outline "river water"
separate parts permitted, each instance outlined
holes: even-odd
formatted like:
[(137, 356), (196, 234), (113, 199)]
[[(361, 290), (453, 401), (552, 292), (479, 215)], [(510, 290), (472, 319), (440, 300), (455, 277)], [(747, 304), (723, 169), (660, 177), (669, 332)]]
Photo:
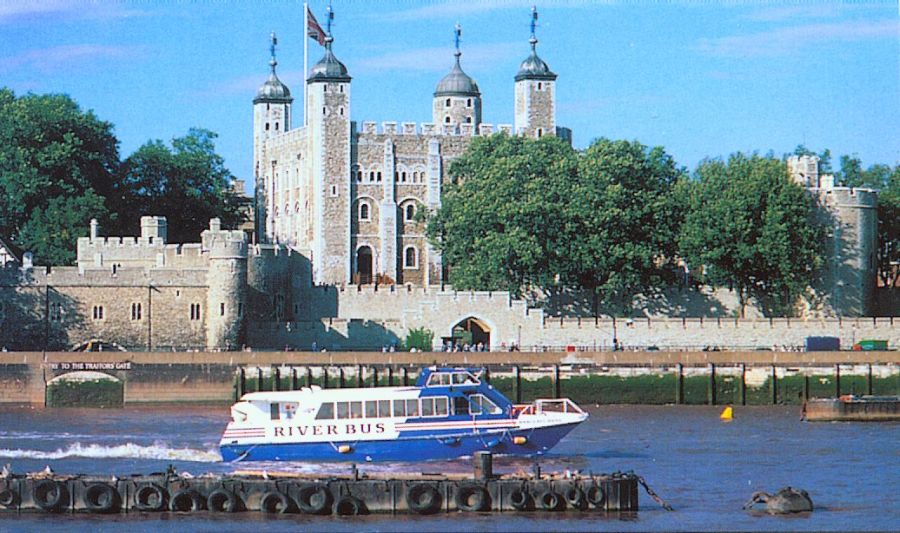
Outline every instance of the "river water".
[[(430, 516), (309, 517), (300, 515), (261, 516), (256, 511), (231, 515), (130, 514), (117, 516), (16, 514), (0, 512), (0, 531), (59, 531), (88, 530), (144, 532), (173, 531), (245, 531), (262, 528), (268, 531), (295, 531), (302, 528), (320, 531), (414, 531), (653, 530), (793, 530), (900, 530), (900, 423), (801, 423), (797, 407), (736, 407), (734, 421), (722, 423), (717, 416), (722, 407), (684, 406), (601, 406), (590, 408), (591, 418), (571, 433), (541, 462), (544, 471), (579, 470), (605, 473), (631, 470), (644, 477), (653, 489), (676, 509), (667, 513), (641, 490), (641, 510), (633, 515), (605, 517), (596, 513), (457, 514)], [(49, 465), (58, 473), (95, 473), (126, 474), (163, 471), (169, 464), (196, 475), (207, 472), (226, 473), (245, 468), (279, 468), (298, 471), (348, 472), (348, 464), (222, 464), (215, 445), (228, 417), (228, 407), (185, 407), (169, 408), (129, 408), (116, 410), (0, 408), (0, 463), (10, 463), (16, 473), (40, 470)], [(773, 492), (788, 485), (808, 490), (817, 510), (802, 516), (779, 517), (740, 510), (755, 490)], [(471, 471), (470, 461), (448, 463), (360, 465), (361, 471)], [(499, 457), (494, 460), (495, 472), (529, 471), (531, 461)]]

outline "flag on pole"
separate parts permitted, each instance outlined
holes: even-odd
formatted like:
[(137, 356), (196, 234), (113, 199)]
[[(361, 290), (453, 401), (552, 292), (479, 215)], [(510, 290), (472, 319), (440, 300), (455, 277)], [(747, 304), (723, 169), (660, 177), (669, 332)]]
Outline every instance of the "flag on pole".
[(319, 24), (310, 9), (307, 6), (307, 27), (308, 37), (315, 39), (321, 46), (325, 45), (326, 34)]

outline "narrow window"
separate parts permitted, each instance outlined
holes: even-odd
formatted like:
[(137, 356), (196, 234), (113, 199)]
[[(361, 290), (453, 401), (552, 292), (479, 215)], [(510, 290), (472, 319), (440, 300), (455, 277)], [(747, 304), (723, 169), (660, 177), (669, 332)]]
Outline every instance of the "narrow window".
[(265, 130), (268, 131), (269, 131), (270, 127), (270, 125), (271, 124), (267, 123), (265, 125)]
[(133, 303), (131, 307), (131, 320), (141, 320), (142, 316), (142, 308), (141, 303)]
[(470, 98), (468, 99), (467, 100), (467, 107), (470, 108), (472, 107), (472, 99)]
[(543, 129), (541, 128), (537, 128), (536, 133), (536, 137), (538, 138), (542, 137), (543, 133)]
[(200, 320), (201, 316), (201, 307), (199, 303), (194, 303), (190, 305), (190, 320), (195, 321)]
[(538, 87), (537, 87), (539, 91), (543, 89), (542, 84), (541, 82), (538, 82)]
[(331, 190), (331, 196), (334, 197), (338, 196), (338, 188), (336, 185), (332, 185)]
[(349, 402), (337, 402), (337, 419), (345, 419), (349, 418)]
[(445, 119), (445, 123), (448, 124), (449, 124), (451, 120), (449, 116), (446, 116)]
[(466, 117), (466, 123), (471, 123), (472, 121), (472, 117)]
[(405, 268), (417, 268), (417, 255), (415, 247), (410, 246), (406, 248), (405, 253), (405, 259), (404, 264)]
[(406, 221), (410, 222), (414, 220), (413, 219), (415, 215), (415, 206), (414, 204), (410, 204), (406, 206), (405, 211), (405, 217)]
[(279, 129), (279, 124), (277, 121), (275, 124), (275, 130), (278, 131)]
[(223, 302), (221, 303), (220, 304), (220, 316), (224, 316), (225, 314), (225, 303)]
[(376, 175), (376, 180), (377, 182), (381, 182), (382, 180), (382, 172), (380, 171), (378, 171)]
[(357, 419), (362, 417), (362, 401), (350, 401), (350, 418)]
[(406, 417), (406, 404), (404, 400), (393, 400), (393, 417)]
[(378, 418), (378, 411), (377, 409), (378, 405), (376, 401), (365, 401), (365, 414), (366, 418)]
[(345, 108), (341, 107), (339, 109), (339, 113), (342, 117), (344, 114), (344, 109)]
[(327, 403), (322, 403), (316, 416), (316, 420), (330, 420), (334, 418), (334, 402), (325, 402)]
[(412, 417), (419, 417), (419, 401), (416, 397), (416, 399), (406, 399), (406, 408), (407, 416)]
[(102, 320), (103, 318), (103, 314), (104, 310), (102, 305), (97, 305), (93, 306), (93, 315), (92, 315), (94, 320)]
[(328, 108), (324, 107), (323, 106), (322, 111), (323, 116), (326, 115), (327, 115), (327, 109)]
[(359, 216), (360, 220), (365, 220), (365, 221), (369, 220), (370, 215), (369, 212), (369, 205), (366, 203), (361, 203), (360, 206)]
[(448, 107), (448, 109), (451, 105), (451, 99), (449, 98), (448, 97), (445, 101), (445, 107)]
[(271, 420), (278, 420), (280, 419), (279, 412), (279, 403), (275, 402), (271, 403), (270, 404), (270, 416)]
[(407, 179), (407, 173), (408, 172), (405, 171), (401, 172), (401, 177), (400, 181), (405, 183)]
[(378, 400), (378, 417), (390, 417), (391, 415), (390, 400)]
[(238, 303), (238, 317), (242, 317), (243, 315), (243, 303)]

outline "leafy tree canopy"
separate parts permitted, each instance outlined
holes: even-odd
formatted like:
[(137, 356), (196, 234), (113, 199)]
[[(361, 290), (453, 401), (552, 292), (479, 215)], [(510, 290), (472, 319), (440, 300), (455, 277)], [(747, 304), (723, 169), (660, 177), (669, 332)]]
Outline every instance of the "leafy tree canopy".
[(705, 265), (707, 280), (715, 285), (732, 287), (737, 291), (742, 314), (749, 298), (754, 296), (768, 314), (792, 314), (799, 297), (812, 282), (814, 273), (821, 263), (823, 231), (816, 219), (814, 201), (802, 187), (792, 182), (782, 161), (772, 157), (735, 153), (727, 160), (703, 160), (695, 173), (699, 183), (691, 190), (689, 207), (679, 238), (680, 253), (695, 269)]

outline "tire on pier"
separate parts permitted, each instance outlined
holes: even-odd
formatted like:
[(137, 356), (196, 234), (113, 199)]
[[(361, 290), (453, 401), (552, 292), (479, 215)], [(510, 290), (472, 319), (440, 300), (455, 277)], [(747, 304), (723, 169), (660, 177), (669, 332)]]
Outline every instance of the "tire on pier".
[(428, 483), (417, 483), (409, 487), (406, 492), (406, 498), (409, 509), (415, 513), (425, 515), (437, 513), (440, 509), (442, 505), (442, 498), (440, 492), (434, 484)]
[(201, 495), (196, 491), (192, 489), (182, 489), (175, 492), (170, 499), (170, 510), (177, 512), (193, 512), (203, 510), (205, 502)]
[(331, 510), (331, 503), (332, 501), (331, 494), (326, 487), (320, 484), (308, 484), (301, 487), (298, 493), (297, 500), (297, 504), (302, 512), (308, 514), (328, 514)]
[(489, 510), (491, 501), (490, 495), (486, 489), (479, 485), (469, 483), (459, 486), (456, 493), (456, 501), (457, 507), (461, 510), (469, 512), (481, 512)]
[(518, 511), (526, 511), (533, 507), (534, 502), (532, 497), (524, 487), (522, 488), (517, 488), (510, 493), (510, 505)]
[(542, 509), (548, 511), (559, 511), (564, 505), (564, 501), (562, 497), (551, 489), (544, 492), (538, 496), (537, 500), (541, 508)]
[(578, 485), (572, 484), (564, 493), (564, 498), (567, 504), (574, 509), (583, 510), (587, 508), (587, 500), (584, 492)]
[(268, 491), (261, 496), (260, 503), (260, 512), (279, 514), (285, 514), (290, 512), (292, 507), (291, 502), (287, 495), (276, 491)]
[(361, 499), (348, 495), (336, 500), (333, 506), (333, 513), (340, 516), (352, 516), (368, 514), (368, 510), (365, 504)]
[(135, 493), (134, 498), (134, 507), (141, 511), (147, 511), (156, 512), (164, 510), (167, 505), (167, 494), (165, 490), (157, 485), (153, 484), (146, 484), (139, 487)]
[(588, 502), (592, 505), (597, 508), (601, 508), (605, 503), (606, 499), (606, 495), (603, 486), (595, 485), (588, 489), (586, 496)]
[(222, 489), (216, 489), (210, 493), (206, 500), (207, 509), (212, 512), (219, 512), (228, 513), (238, 511), (241, 507), (241, 501), (239, 497), (232, 492)]
[(118, 491), (113, 487), (104, 483), (95, 483), (88, 486), (84, 492), (83, 501), (86, 509), (91, 512), (96, 513), (109, 513), (118, 511), (120, 506), (120, 497)]
[(32, 496), (35, 504), (44, 511), (51, 512), (58, 512), (64, 504), (68, 494), (67, 488), (65, 484), (54, 480), (43, 480), (34, 485)]
[(3, 507), (9, 509), (15, 508), (20, 502), (20, 497), (18, 492), (8, 486), (0, 491), (0, 507)]

